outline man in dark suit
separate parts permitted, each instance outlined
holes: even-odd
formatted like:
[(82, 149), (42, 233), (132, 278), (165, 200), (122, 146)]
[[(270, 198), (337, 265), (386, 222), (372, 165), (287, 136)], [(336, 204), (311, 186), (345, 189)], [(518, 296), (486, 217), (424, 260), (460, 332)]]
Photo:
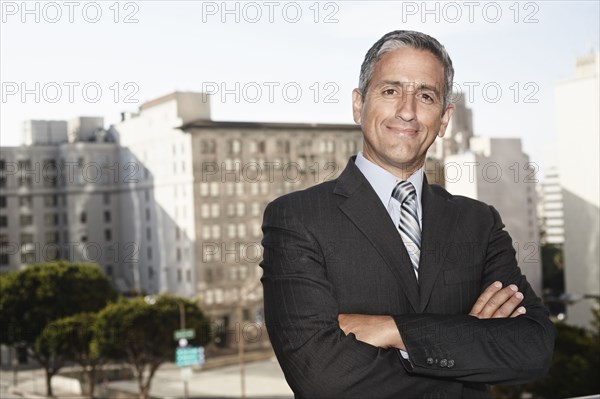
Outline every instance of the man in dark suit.
[(361, 125), (364, 137), (363, 151), (350, 161), (338, 179), (275, 199), (265, 210), (263, 226), (264, 238), (263, 283), (266, 324), (272, 344), (287, 380), (297, 397), (324, 398), (427, 398), (489, 397), (486, 384), (522, 383), (544, 376), (549, 366), (556, 332), (547, 312), (517, 266), (512, 241), (495, 209), (478, 201), (450, 194), (441, 187), (428, 184), (423, 172), (426, 152), (437, 136), (443, 136), (454, 107), (449, 102), (453, 76), (452, 62), (445, 50), (434, 38), (418, 32), (397, 31), (388, 33), (368, 51), (361, 69), (359, 88), (353, 91), (353, 119)]

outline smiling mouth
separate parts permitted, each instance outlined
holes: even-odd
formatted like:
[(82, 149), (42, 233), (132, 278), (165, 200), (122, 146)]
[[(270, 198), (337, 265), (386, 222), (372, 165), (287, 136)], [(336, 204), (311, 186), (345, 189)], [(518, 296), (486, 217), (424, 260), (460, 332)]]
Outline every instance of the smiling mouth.
[(385, 125), (386, 129), (392, 133), (407, 136), (414, 136), (418, 134), (418, 129), (402, 126), (391, 126)]

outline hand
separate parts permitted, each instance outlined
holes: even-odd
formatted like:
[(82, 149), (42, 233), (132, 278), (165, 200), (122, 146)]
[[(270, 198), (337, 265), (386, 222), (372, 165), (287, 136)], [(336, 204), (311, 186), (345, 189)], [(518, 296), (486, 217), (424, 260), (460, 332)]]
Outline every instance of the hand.
[(469, 313), (469, 315), (476, 317), (480, 319), (497, 318), (516, 317), (526, 313), (526, 309), (522, 306), (519, 306), (523, 299), (523, 294), (518, 291), (518, 287), (512, 284), (502, 289), (502, 283), (498, 281), (489, 286), (479, 297)]
[(357, 340), (367, 343), (371, 345), (383, 348), (395, 348), (404, 350), (406, 349), (394, 320), (391, 316), (387, 316), (356, 314), (340, 314), (338, 317), (340, 327), (346, 335), (353, 333)]

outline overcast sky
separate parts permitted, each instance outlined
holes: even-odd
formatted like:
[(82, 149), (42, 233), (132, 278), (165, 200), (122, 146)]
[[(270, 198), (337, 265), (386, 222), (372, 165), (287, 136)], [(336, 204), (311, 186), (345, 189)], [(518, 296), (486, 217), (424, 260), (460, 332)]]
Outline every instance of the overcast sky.
[(333, 2), (230, 2), (170, 1), (28, 2), (26, 11), (22, 2), (2, 1), (0, 70), (2, 83), (1, 118), (1, 141), (3, 146), (21, 144), (21, 123), (28, 119), (67, 120), (76, 116), (104, 116), (106, 125), (117, 122), (121, 111), (135, 111), (144, 102), (176, 90), (212, 92), (212, 118), (217, 120), (278, 121), (351, 123), (351, 91), (357, 84), (359, 68), (367, 49), (386, 32), (397, 29), (421, 30), (438, 38), (451, 54), (456, 71), (455, 86), (465, 91), (467, 105), (473, 109), (475, 133), (482, 136), (522, 137), (526, 151), (534, 162), (543, 163), (543, 147), (555, 137), (554, 118), (554, 83), (573, 76), (577, 57), (598, 50), (600, 2), (513, 2), (394, 2), (339, 1)]

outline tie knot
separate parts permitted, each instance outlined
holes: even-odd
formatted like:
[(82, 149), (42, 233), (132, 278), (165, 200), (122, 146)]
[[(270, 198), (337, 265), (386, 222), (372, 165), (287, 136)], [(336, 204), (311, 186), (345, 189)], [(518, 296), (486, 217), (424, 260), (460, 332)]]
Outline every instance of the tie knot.
[(408, 181), (400, 181), (395, 187), (392, 192), (392, 196), (402, 204), (406, 200), (416, 196), (416, 190), (412, 183)]

